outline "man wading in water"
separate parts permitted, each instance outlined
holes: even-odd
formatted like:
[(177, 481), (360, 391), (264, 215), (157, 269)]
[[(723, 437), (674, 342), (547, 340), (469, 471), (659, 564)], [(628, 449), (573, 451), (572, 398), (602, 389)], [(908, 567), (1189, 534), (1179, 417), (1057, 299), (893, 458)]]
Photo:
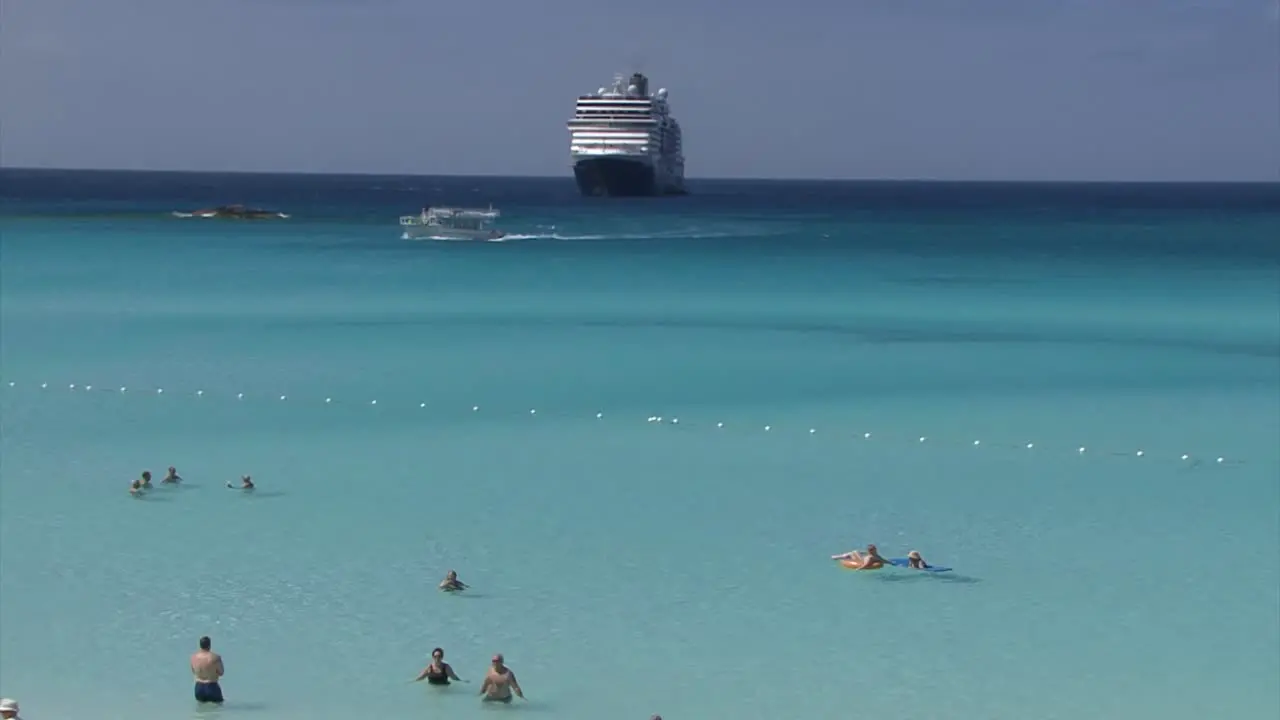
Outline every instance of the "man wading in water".
[(504, 663), (504, 658), (502, 654), (498, 654), (492, 657), (492, 665), (485, 678), (479, 693), (485, 702), (495, 702), (510, 703), (512, 699), (512, 691), (523, 700), (525, 697), (513, 672)]
[(218, 654), (211, 651), (211, 640), (207, 635), (199, 639), (199, 650), (192, 655), (190, 663), (193, 676), (195, 681), (194, 694), (197, 702), (222, 704), (224, 700), (220, 686), (219, 681), (224, 672), (223, 660)]

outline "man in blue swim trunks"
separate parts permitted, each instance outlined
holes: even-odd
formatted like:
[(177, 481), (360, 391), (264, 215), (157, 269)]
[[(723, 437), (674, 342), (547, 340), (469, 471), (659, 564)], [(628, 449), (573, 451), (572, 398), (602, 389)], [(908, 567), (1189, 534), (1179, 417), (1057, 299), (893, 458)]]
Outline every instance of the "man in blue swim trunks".
[(219, 681), (224, 673), (224, 665), (220, 655), (211, 651), (211, 640), (207, 635), (199, 639), (199, 650), (192, 655), (190, 665), (195, 682), (194, 693), (196, 702), (222, 704), (224, 700)]

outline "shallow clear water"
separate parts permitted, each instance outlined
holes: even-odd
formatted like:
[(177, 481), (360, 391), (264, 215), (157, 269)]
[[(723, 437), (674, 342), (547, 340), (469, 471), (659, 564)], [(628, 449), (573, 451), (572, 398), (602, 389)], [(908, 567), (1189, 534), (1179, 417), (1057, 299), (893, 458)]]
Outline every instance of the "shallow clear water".
[[(487, 186), (522, 239), (496, 244), (401, 242), (390, 212), (365, 199), (336, 208), (282, 180), (274, 198), (308, 197), (318, 211), (278, 225), (186, 222), (151, 216), (169, 196), (75, 200), (84, 188), (7, 199), (0, 243), (0, 420), (0, 694), (18, 698), (31, 717), (85, 717), (111, 707), (151, 720), (195, 716), (186, 662), (198, 636), (209, 633), (227, 661), (227, 712), (284, 718), (490, 716), (473, 697), (490, 654), (504, 651), (531, 699), (516, 711), (563, 718), (720, 717), (1251, 718), (1280, 712), (1280, 256), (1280, 215), (1266, 212), (1063, 207), (1049, 215), (1001, 212), (999, 196), (974, 210), (941, 195), (933, 207), (865, 207), (831, 189), (715, 188), (682, 204), (588, 204), (535, 183)], [(954, 574), (849, 573), (826, 558), (870, 541), (894, 557), (914, 548)], [(470, 685), (436, 688), (408, 685), (437, 644)], [(188, 482), (135, 501), (125, 491), (132, 475), (175, 464)], [(447, 597), (433, 587), (453, 567), (474, 591)], [(245, 472), (261, 485), (252, 497), (222, 487)], [(51, 206), (81, 208), (81, 217), (50, 216)]]

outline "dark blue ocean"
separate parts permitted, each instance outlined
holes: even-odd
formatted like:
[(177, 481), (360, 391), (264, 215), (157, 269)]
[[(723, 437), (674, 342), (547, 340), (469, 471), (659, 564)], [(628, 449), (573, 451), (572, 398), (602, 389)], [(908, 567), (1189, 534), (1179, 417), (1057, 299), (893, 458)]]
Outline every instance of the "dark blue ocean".
[[(639, 717), (1129, 720), (1277, 717), (1280, 706), (1280, 185), (979, 184), (693, 181), (687, 198), (581, 199), (569, 178), (314, 176), (0, 170), (0, 691), (32, 717), (90, 717), (108, 710), (142, 720), (197, 717), (186, 659), (205, 633), (227, 660), (225, 714), (289, 719), (490, 717), (475, 695), (491, 654), (503, 652), (529, 697), (517, 711), (573, 720)], [(397, 218), (431, 205), (493, 205), (502, 211), (502, 243), (402, 240)], [(951, 573), (845, 570), (828, 557), (870, 543), (892, 558), (914, 549)], [(174, 217), (172, 213), (232, 202), (289, 213), (288, 220), (240, 221)], [(438, 645), (467, 684), (442, 688), (410, 683)], [(186, 482), (130, 497), (130, 480), (173, 464)], [(456, 596), (434, 589), (450, 568), (473, 588)], [(224, 487), (246, 473), (259, 483), (254, 495)]]

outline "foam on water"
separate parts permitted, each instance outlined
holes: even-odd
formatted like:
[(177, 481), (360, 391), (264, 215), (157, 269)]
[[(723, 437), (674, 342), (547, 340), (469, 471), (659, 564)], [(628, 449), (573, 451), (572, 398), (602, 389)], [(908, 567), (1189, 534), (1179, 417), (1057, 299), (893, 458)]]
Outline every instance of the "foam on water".
[[(17, 697), (30, 717), (92, 717), (111, 707), (141, 720), (192, 715), (186, 658), (202, 633), (227, 657), (227, 713), (293, 719), (491, 717), (473, 696), (489, 655), (504, 651), (532, 700), (518, 711), (553, 717), (912, 718), (944, 717), (1171, 720), (1275, 716), (1280, 630), (1280, 461), (1279, 262), (1150, 256), (1122, 263), (1088, 254), (1050, 260), (1016, 254), (1036, 237), (1023, 233), (1008, 254), (894, 251), (934, 232), (975, 248), (1008, 226), (972, 219), (962, 227), (884, 218), (796, 218), (812, 208), (768, 214), (755, 203), (732, 211), (542, 206), (527, 226), (567, 235), (492, 246), (402, 243), (391, 224), (358, 221), (266, 226), (21, 219), (5, 227), (0, 268), (0, 695)], [(953, 574), (847, 573), (827, 558), (871, 541), (893, 557), (915, 548)], [(408, 684), (437, 644), (469, 685), (438, 689)], [(1112, 253), (1139, 229), (1079, 222), (1073, 241)], [(129, 498), (130, 478), (175, 464), (187, 482)], [(747, 212), (761, 213), (757, 236), (688, 242), (693, 234), (745, 229)], [(434, 590), (451, 567), (474, 589), (457, 596)], [(1225, 247), (1220, 235), (1276, 228), (1220, 222), (1206, 248)], [(223, 487), (245, 473), (259, 484), (251, 496)], [(868, 676), (880, 684), (873, 694), (838, 689)], [(85, 653), (111, 661), (80, 673)]]

